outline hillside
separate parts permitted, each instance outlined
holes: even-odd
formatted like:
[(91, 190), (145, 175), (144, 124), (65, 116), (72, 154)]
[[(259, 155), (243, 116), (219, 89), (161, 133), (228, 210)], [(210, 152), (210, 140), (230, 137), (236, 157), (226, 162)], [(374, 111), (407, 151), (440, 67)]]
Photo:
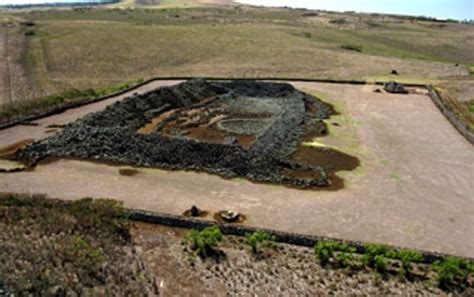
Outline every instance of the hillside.
[[(159, 5), (152, 1), (144, 1), (153, 5), (138, 5), (127, 2), (99, 8), (83, 8), (52, 10), (33, 10), (5, 11), (0, 14), (3, 34), (9, 34), (8, 48), (3, 57), (8, 58), (10, 83), (5, 77), (1, 85), (3, 101), (15, 101), (42, 97), (72, 88), (81, 89), (104, 87), (140, 77), (167, 76), (284, 77), (355, 79), (375, 80), (395, 78), (399, 80), (431, 82), (454, 77), (469, 76), (469, 70), (474, 64), (474, 32), (471, 25), (452, 23), (437, 23), (422, 19), (377, 15), (327, 12), (277, 8), (261, 8), (238, 5), (221, 5), (201, 4), (209, 1), (161, 1)], [(399, 77), (389, 75), (394, 68), (399, 73)], [(3, 77), (7, 75), (2, 66)], [(229, 1), (210, 1), (214, 3)]]

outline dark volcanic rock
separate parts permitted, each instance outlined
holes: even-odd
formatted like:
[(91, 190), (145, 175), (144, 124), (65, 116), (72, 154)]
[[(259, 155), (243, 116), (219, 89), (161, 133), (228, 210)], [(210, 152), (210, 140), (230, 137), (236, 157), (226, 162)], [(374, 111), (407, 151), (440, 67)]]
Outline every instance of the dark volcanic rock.
[(408, 94), (408, 92), (405, 88), (403, 84), (398, 83), (394, 81), (389, 81), (391, 82), (384, 83), (384, 90), (390, 93), (404, 94)]
[[(305, 104), (311, 104), (316, 111), (311, 120), (327, 119), (333, 110), (328, 105), (309, 95), (294, 89), (290, 84), (256, 82), (252, 81), (210, 82), (203, 80), (192, 80), (175, 86), (161, 88), (142, 95), (135, 95), (109, 106), (103, 111), (87, 115), (83, 118), (66, 126), (62, 131), (38, 143), (28, 146), (17, 154), (21, 158), (34, 161), (49, 156), (104, 160), (136, 165), (175, 169), (184, 169), (204, 171), (226, 177), (242, 176), (255, 181), (287, 184), (301, 187), (326, 186), (330, 183), (323, 167), (307, 168), (318, 173), (319, 179), (301, 179), (282, 175), (281, 170), (296, 165), (288, 162), (290, 156), (296, 149), (302, 134), (302, 128), (307, 118)], [(239, 145), (231, 136), (220, 144), (203, 142), (189, 138), (178, 130), (175, 135), (164, 135), (159, 132), (164, 123), (160, 123), (151, 134), (140, 134), (136, 131), (158, 114), (167, 110), (178, 110), (164, 121), (171, 121), (179, 116), (179, 111), (203, 106), (223, 104), (227, 106), (239, 104), (239, 100), (244, 100), (243, 109), (269, 113), (270, 117), (263, 122), (265, 125), (257, 129), (256, 139), (247, 149)], [(212, 113), (201, 115), (211, 117)], [(243, 129), (249, 125), (242, 125)]]

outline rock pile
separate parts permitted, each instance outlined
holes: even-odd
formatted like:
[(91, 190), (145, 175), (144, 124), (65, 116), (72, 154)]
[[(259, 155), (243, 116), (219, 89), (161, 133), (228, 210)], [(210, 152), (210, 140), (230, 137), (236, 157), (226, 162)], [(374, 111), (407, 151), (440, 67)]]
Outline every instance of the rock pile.
[(384, 83), (384, 90), (390, 93), (403, 94), (408, 94), (408, 92), (403, 84), (398, 83), (394, 81), (389, 81), (391, 82)]
[[(302, 135), (305, 121), (321, 121), (332, 113), (330, 106), (311, 96), (295, 89), (289, 84), (258, 82), (252, 81), (210, 82), (203, 80), (192, 80), (175, 86), (162, 88), (140, 95), (135, 95), (109, 106), (103, 111), (91, 114), (67, 126), (60, 132), (40, 142), (26, 147), (17, 154), (21, 158), (35, 162), (47, 156), (69, 157), (110, 161), (141, 166), (204, 171), (227, 177), (244, 177), (254, 181), (277, 183), (302, 187), (327, 186), (331, 183), (324, 167), (311, 167), (289, 161), (290, 155), (296, 150)], [(153, 116), (170, 109), (188, 109), (206, 105), (235, 106), (244, 114), (251, 110), (261, 114), (266, 112), (269, 118), (259, 121), (250, 122), (240, 121), (243, 124), (237, 127), (239, 121), (234, 121), (231, 128), (240, 133), (255, 133), (255, 140), (247, 149), (229, 138), (221, 144), (203, 142), (195, 139), (187, 138), (185, 133), (177, 133), (169, 135), (160, 134), (160, 124), (151, 134), (141, 134), (136, 131), (152, 120)], [(282, 174), (284, 169), (301, 168), (318, 172), (316, 180), (292, 177)], [(306, 104), (311, 104), (314, 111), (309, 119), (306, 111)], [(170, 118), (178, 116), (175, 112)]]

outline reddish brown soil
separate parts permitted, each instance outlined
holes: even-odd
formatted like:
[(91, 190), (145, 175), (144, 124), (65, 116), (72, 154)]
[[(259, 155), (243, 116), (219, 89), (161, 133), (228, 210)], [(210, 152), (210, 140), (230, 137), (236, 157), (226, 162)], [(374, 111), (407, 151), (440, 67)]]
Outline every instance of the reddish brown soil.
[(138, 133), (143, 134), (150, 134), (155, 128), (158, 124), (164, 120), (176, 110), (177, 109), (174, 109), (167, 111), (152, 119), (152, 121), (148, 123), (144, 126), (139, 129), (138, 132)]
[(140, 171), (136, 169), (130, 168), (122, 168), (120, 169), (119, 170), (119, 174), (123, 176), (134, 176), (140, 173)]
[(223, 144), (225, 137), (231, 136), (235, 137), (238, 143), (243, 146), (247, 147), (252, 144), (255, 139), (255, 135), (241, 135), (233, 134), (222, 131), (217, 128), (215, 124), (210, 125), (201, 125), (197, 127), (188, 129), (189, 134), (187, 134), (188, 137), (194, 139), (206, 142), (212, 143)]
[(34, 142), (34, 139), (24, 139), (4, 147), (0, 148), (0, 157), (8, 157), (15, 153), (18, 149), (20, 149), (33, 142)]
[[(213, 117), (212, 115), (206, 123), (197, 125), (193, 123), (199, 119), (200, 113), (204, 111), (204, 108), (186, 110), (179, 118), (166, 124), (161, 131), (164, 135), (171, 135), (174, 128), (178, 128), (185, 131), (186, 137), (204, 142), (218, 144), (222, 144), (226, 137), (232, 136), (236, 138), (237, 143), (245, 147), (250, 146), (256, 138), (255, 135), (238, 135), (219, 130), (215, 123), (226, 116), (217, 112)], [(174, 109), (159, 115), (143, 127), (138, 130), (138, 133), (147, 134), (151, 133), (157, 125), (168, 118), (176, 110)], [(207, 98), (202, 100), (200, 104), (207, 102), (213, 98)]]
[[(338, 190), (344, 187), (344, 181), (334, 173), (341, 171), (349, 171), (358, 167), (360, 163), (358, 158), (349, 155), (333, 149), (308, 147), (301, 144), (291, 157), (291, 160), (298, 163), (313, 166), (324, 166), (329, 177), (331, 183), (329, 187), (322, 188), (316, 187), (311, 190), (321, 189), (325, 190), (334, 191)], [(307, 179), (316, 179), (320, 177), (318, 173), (311, 170), (307, 170), (299, 169), (295, 170), (287, 169), (283, 169), (282, 174), (292, 177)]]
[[(321, 166), (325, 168), (329, 176), (330, 186), (323, 188), (315, 187), (311, 190), (325, 189), (323, 190), (335, 191), (344, 187), (344, 180), (334, 174), (339, 171), (348, 171), (353, 170), (359, 166), (360, 162), (358, 158), (341, 152), (334, 149), (326, 148), (317, 148), (303, 145), (303, 143), (312, 141), (314, 138), (327, 136), (328, 132), (327, 125), (322, 121), (311, 126), (307, 125), (305, 134), (302, 138), (296, 151), (291, 155), (290, 160), (297, 163), (312, 166)], [(316, 179), (320, 178), (320, 173), (306, 169), (283, 169), (281, 173), (286, 176), (303, 179)], [(316, 113), (315, 106), (311, 104), (305, 104), (308, 113)], [(331, 104), (331, 114), (336, 115), (337, 113)]]

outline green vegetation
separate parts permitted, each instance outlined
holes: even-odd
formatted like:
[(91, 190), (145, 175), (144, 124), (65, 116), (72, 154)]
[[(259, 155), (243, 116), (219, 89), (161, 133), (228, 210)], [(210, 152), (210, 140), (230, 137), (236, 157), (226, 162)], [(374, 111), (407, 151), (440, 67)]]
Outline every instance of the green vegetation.
[(200, 231), (195, 229), (188, 231), (185, 235), (185, 239), (186, 239), (191, 250), (196, 254), (204, 258), (212, 255), (215, 247), (217, 247), (223, 238), (222, 234), (218, 226), (214, 226), (208, 227)]
[(24, 101), (17, 102), (0, 106), (0, 123), (10, 121), (18, 117), (28, 115), (32, 115), (49, 111), (62, 107), (66, 104), (73, 102), (79, 102), (83, 100), (87, 100), (92, 98), (96, 98), (120, 91), (143, 81), (143, 77), (139, 79), (134, 80), (104, 88), (96, 89), (79, 90), (75, 89), (68, 90), (57, 94), (34, 100)]
[(362, 258), (363, 263), (369, 267), (373, 268), (375, 272), (382, 274), (386, 273), (387, 267), (386, 257), (393, 256), (394, 252), (388, 248), (389, 247), (385, 245), (373, 244), (364, 244), (364, 254)]
[(363, 48), (361, 45), (349, 44), (348, 44), (341, 45), (341, 48), (347, 50), (355, 51), (358, 52), (362, 52)]
[(469, 100), (468, 100), (464, 102), (468, 109), (470, 113), (474, 113), (474, 98)]
[(347, 23), (347, 20), (344, 18), (335, 18), (337, 19), (332, 19), (328, 22), (332, 24), (342, 25)]
[(437, 272), (437, 280), (439, 285), (442, 289), (453, 290), (460, 287), (463, 291), (468, 285), (468, 275), (474, 273), (474, 263), (472, 262), (455, 257), (450, 256), (442, 260), (438, 261), (433, 264), (434, 267)]
[(252, 251), (255, 255), (259, 250), (263, 248), (272, 247), (273, 243), (276, 239), (275, 237), (268, 233), (264, 231), (259, 230), (252, 233), (247, 233), (246, 236), (246, 243), (250, 246)]
[(391, 173), (390, 175), (390, 178), (397, 181), (401, 181), (402, 180), (401, 176), (397, 173), (393, 172), (395, 173)]
[(411, 277), (412, 263), (418, 263), (422, 261), (423, 259), (423, 255), (419, 252), (415, 250), (406, 249), (402, 249), (395, 254), (394, 258), (395, 258), (401, 261), (402, 265), (402, 266), (399, 271), (399, 275), (401, 276), (405, 276), (409, 278)]
[[(348, 267), (358, 269), (364, 267), (357, 264), (358, 262), (362, 262), (366, 268), (372, 269), (377, 275), (384, 276), (395, 273), (410, 280), (414, 280), (413, 269), (413, 265), (419, 265), (423, 262), (424, 258), (423, 254), (415, 250), (409, 249), (403, 249), (397, 250), (389, 248), (387, 245), (373, 244), (363, 244), (364, 251), (361, 256), (357, 255), (355, 246), (345, 243), (330, 241), (318, 241), (314, 248), (315, 253), (322, 266), (326, 266), (330, 263), (335, 267)], [(450, 291), (464, 291), (469, 285), (469, 279), (473, 276), (474, 270), (474, 263), (470, 261), (461, 259), (456, 257), (449, 256), (432, 264), (433, 268), (436, 273), (436, 279), (440, 288)], [(402, 266), (392, 264), (398, 261)], [(394, 271), (394, 267), (400, 268)]]
[[(332, 241), (318, 241), (314, 248), (315, 253), (320, 262), (323, 266), (328, 264), (330, 260), (334, 258), (339, 261), (340, 261), (343, 266), (346, 266), (348, 261), (351, 259), (347, 253), (355, 253), (356, 249), (353, 247), (345, 243), (336, 242)], [(341, 254), (343, 255), (335, 258), (335, 252), (343, 253)]]

